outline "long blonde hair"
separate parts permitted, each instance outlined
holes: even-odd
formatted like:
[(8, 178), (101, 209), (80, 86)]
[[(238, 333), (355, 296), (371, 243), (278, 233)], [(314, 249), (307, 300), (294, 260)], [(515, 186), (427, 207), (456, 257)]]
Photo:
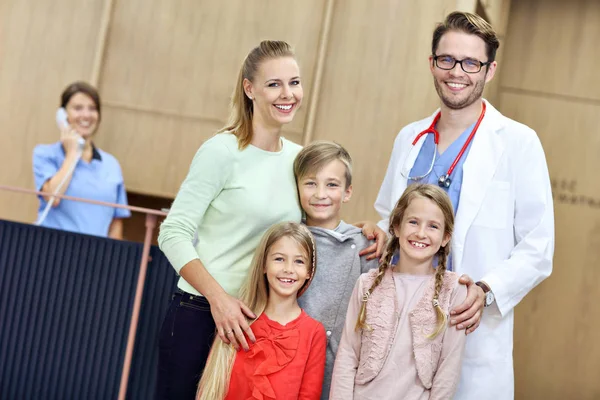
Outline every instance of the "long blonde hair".
[[(264, 271), (268, 254), (272, 246), (282, 238), (287, 237), (291, 238), (299, 244), (305, 253), (309, 261), (308, 270), (309, 276), (298, 292), (297, 297), (305, 292), (316, 272), (316, 254), (313, 236), (305, 226), (294, 222), (284, 222), (271, 226), (263, 236), (255, 252), (250, 269), (249, 274), (240, 290), (239, 299), (250, 308), (257, 317), (263, 313), (267, 305), (269, 293), (269, 287)], [(196, 400), (221, 400), (227, 395), (233, 364), (235, 360), (236, 350), (230, 345), (224, 343), (218, 335), (214, 341), (199, 385)], [(249, 321), (250, 325), (255, 321)]]
[[(400, 198), (390, 216), (389, 227), (390, 237), (387, 244), (383, 259), (380, 263), (377, 276), (368, 291), (364, 293), (360, 311), (355, 327), (357, 331), (363, 329), (372, 329), (366, 324), (367, 302), (370, 296), (382, 280), (387, 268), (391, 266), (391, 262), (395, 253), (399, 248), (399, 239), (394, 232), (396, 227), (401, 224), (406, 210), (412, 201), (419, 197), (431, 200), (440, 208), (444, 216), (444, 237), (451, 237), (454, 226), (454, 216), (452, 204), (447, 194), (437, 186), (430, 184), (413, 184), (408, 187)], [(447, 260), (450, 249), (450, 241), (445, 246), (441, 246), (437, 253), (438, 259), (435, 275), (435, 289), (432, 303), (435, 310), (438, 324), (434, 332), (427, 337), (434, 338), (443, 331), (447, 323), (447, 317), (439, 303), (439, 294), (442, 287), (447, 264)]]
[(294, 52), (291, 46), (287, 43), (283, 41), (278, 41), (264, 40), (247, 55), (240, 69), (237, 81), (232, 96), (230, 106), (230, 114), (227, 124), (218, 133), (231, 132), (237, 137), (239, 150), (242, 150), (250, 144), (253, 134), (252, 122), (253, 116), (253, 105), (252, 101), (245, 93), (243, 83), (245, 79), (253, 81), (260, 66), (263, 62), (271, 59), (283, 57), (290, 57), (295, 58)]

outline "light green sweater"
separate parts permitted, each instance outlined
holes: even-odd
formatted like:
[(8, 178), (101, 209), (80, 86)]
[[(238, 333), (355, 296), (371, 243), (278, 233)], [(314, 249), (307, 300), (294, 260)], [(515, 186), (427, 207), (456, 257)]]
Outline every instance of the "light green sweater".
[[(186, 264), (194, 259), (200, 259), (209, 272), (230, 295), (236, 296), (248, 272), (255, 249), (266, 230), (275, 223), (286, 221), (301, 221), (301, 213), (293, 171), (293, 160), (302, 147), (282, 138), (282, 150), (278, 152), (269, 152), (250, 145), (245, 150), (239, 151), (236, 137), (229, 133), (220, 133), (205, 142), (196, 153), (187, 176), (181, 186), (167, 217), (160, 227), (159, 245), (177, 272)], [(177, 285), (180, 289), (193, 294), (200, 294), (181, 277)], [(198, 234), (198, 241), (195, 247), (192, 243), (196, 230)]]

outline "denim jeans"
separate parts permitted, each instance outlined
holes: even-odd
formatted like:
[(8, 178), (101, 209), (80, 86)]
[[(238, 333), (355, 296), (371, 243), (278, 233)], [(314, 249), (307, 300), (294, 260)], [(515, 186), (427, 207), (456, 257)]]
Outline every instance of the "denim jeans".
[(159, 338), (159, 353), (157, 387), (157, 399), (174, 399), (178, 400), (195, 399), (198, 383), (206, 363), (211, 346), (215, 336), (215, 326), (208, 301), (203, 297), (177, 290), (173, 296), (170, 306), (162, 326)]

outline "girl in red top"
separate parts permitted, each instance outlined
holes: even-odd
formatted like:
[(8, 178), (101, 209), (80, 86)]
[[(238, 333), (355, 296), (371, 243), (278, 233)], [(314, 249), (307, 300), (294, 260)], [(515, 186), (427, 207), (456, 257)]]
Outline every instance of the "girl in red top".
[(320, 396), (325, 364), (326, 344), (325, 330), (321, 324), (307, 315), (298, 305), (297, 299), (308, 287), (316, 271), (316, 256), (314, 240), (307, 227), (297, 223), (288, 222), (275, 225), (266, 232), (256, 250), (248, 278), (240, 290), (240, 300), (259, 316), (251, 325), (257, 340), (247, 352), (242, 349), (236, 352), (232, 346), (224, 343), (218, 336), (215, 340), (201, 380), (196, 398), (200, 400), (295, 399), (318, 400)]

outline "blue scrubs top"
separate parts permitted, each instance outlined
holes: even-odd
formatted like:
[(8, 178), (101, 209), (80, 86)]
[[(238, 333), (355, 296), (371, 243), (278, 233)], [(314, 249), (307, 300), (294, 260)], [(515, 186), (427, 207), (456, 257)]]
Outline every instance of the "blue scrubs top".
[[(464, 145), (475, 126), (475, 122), (469, 127), (446, 149), (443, 154), (436, 153), (436, 161), (430, 174), (418, 181), (410, 179), (407, 184), (420, 183), (428, 183), (438, 185), (438, 180), (440, 176), (445, 175)], [(411, 177), (424, 175), (428, 170), (431, 163), (434, 152), (437, 152), (433, 134), (428, 134), (425, 138), (420, 140), (425, 140), (410, 172), (409, 176)], [(463, 178), (463, 165), (469, 153), (472, 143), (471, 141), (456, 166), (450, 177), (452, 181), (449, 188), (442, 187), (448, 194), (453, 205), (455, 216), (458, 209)], [(448, 261), (448, 270), (452, 270), (452, 263), (451, 258)]]
[[(119, 204), (127, 205), (127, 197), (120, 165), (115, 157), (103, 151), (93, 147), (93, 159), (88, 163), (80, 159), (73, 172), (72, 178), (65, 194), (71, 196)], [(41, 226), (93, 235), (107, 237), (110, 225), (114, 218), (127, 218), (132, 214), (129, 210), (62, 199), (57, 207), (52, 207)], [(36, 146), (33, 153), (33, 163), (35, 186), (40, 191), (45, 182), (57, 173), (65, 159), (65, 153), (61, 143), (57, 142), (53, 144)], [(38, 218), (42, 213), (47, 203), (40, 195), (40, 202), (38, 213)]]

